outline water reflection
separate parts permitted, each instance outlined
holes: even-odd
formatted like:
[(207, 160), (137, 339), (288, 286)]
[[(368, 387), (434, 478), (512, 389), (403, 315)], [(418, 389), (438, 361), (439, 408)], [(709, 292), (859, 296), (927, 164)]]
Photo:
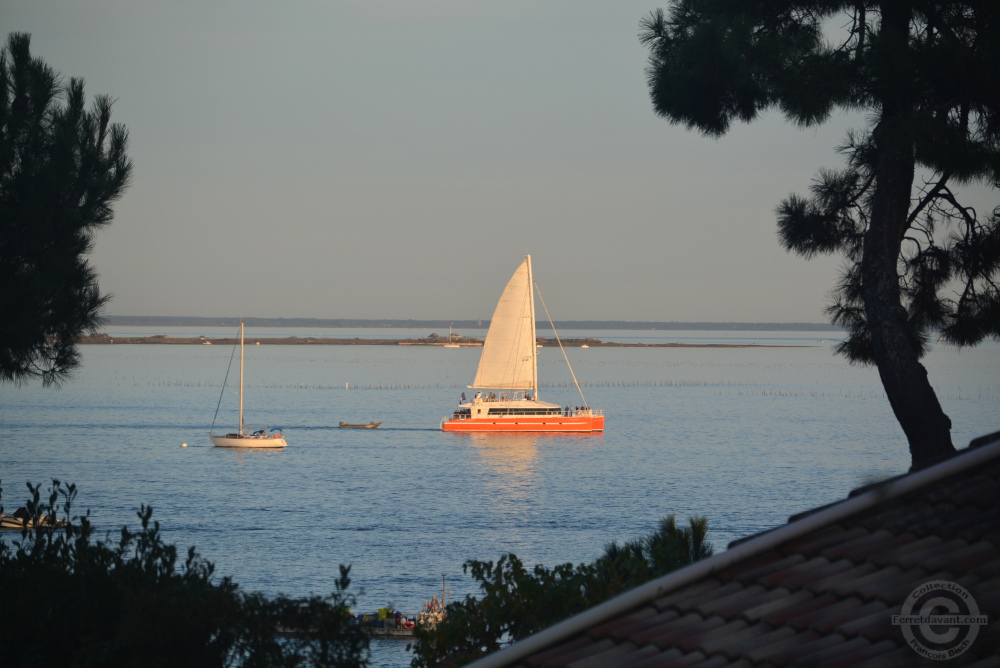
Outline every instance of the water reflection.
[(538, 456), (538, 444), (540, 435), (525, 433), (473, 433), (464, 435), (477, 450), (487, 466), (505, 474), (523, 475), (532, 468)]
[(494, 516), (508, 516), (517, 524), (526, 522), (535, 510), (540, 492), (539, 453), (538, 448), (539, 434), (466, 434), (470, 445), (479, 455), (479, 476), (486, 492), (492, 500), (491, 511)]

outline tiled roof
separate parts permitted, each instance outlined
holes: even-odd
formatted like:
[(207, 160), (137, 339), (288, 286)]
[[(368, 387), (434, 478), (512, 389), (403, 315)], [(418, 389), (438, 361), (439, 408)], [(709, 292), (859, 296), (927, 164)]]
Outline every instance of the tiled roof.
[[(792, 517), (787, 525), (732, 543), (726, 551), (655, 580), (475, 662), (477, 668), (501, 666), (594, 668), (600, 666), (634, 666), (638, 668), (750, 666), (872, 666), (943, 665), (920, 657), (907, 643), (901, 626), (893, 624), (892, 615), (919, 613), (902, 609), (910, 593), (931, 580), (951, 582), (965, 589), (988, 619), (965, 652), (950, 664), (1000, 667), (1000, 457), (999, 433), (977, 440), (967, 449), (940, 464), (852, 492), (846, 500)], [(927, 638), (917, 630), (917, 642), (926, 645)], [(946, 632), (949, 627), (931, 627), (931, 633)]]

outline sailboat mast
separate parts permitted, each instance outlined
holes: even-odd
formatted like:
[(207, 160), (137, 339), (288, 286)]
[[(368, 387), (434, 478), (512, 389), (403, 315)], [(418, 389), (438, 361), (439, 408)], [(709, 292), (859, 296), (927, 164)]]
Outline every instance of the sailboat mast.
[(243, 423), (243, 393), (244, 371), (244, 323), (241, 321), (240, 338), (240, 349), (241, 353), (240, 368), (240, 388), (239, 411), (239, 434), (242, 435)]
[(530, 305), (531, 329), (530, 343), (532, 367), (532, 387), (534, 395), (534, 400), (538, 400), (537, 348), (536, 321), (535, 314), (533, 278), (530, 254), (526, 254), (527, 264), (529, 301)]

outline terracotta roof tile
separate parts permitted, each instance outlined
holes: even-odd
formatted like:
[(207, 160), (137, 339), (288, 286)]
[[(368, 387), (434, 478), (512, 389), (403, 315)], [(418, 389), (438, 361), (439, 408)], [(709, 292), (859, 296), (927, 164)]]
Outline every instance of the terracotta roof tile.
[(846, 507), (834, 504), (796, 516), (784, 527), (731, 543), (731, 551), (717, 555), (700, 570), (697, 564), (657, 581), (630, 609), (617, 612), (573, 637), (555, 638), (545, 649), (525, 659), (525, 664), (596, 668), (604, 666), (734, 668), (756, 666), (814, 665), (831, 666), (911, 666), (923, 660), (905, 644), (901, 630), (890, 622), (912, 590), (935, 578), (957, 582), (969, 590), (991, 623), (982, 629), (961, 663), (1000, 668), (1000, 623), (992, 623), (1000, 614), (1000, 439), (920, 472), (904, 475), (854, 494)]
[(836, 524), (822, 531), (806, 535), (800, 539), (790, 541), (781, 548), (781, 552), (786, 555), (795, 553), (799, 553), (810, 558), (827, 548), (845, 541), (853, 540), (869, 533), (863, 527), (855, 527), (848, 531)]
[(923, 535), (936, 535), (946, 541), (956, 538), (966, 529), (969, 522), (977, 521), (970, 517), (970, 512), (967, 508), (941, 507), (934, 508), (929, 516), (920, 519), (918, 525), (914, 527), (914, 532)]
[(897, 648), (882, 654), (876, 655), (868, 659), (855, 664), (851, 668), (911, 668), (915, 665), (927, 665), (933, 661), (919, 662), (913, 650), (908, 647), (902, 646), (897, 646)]
[(572, 649), (568, 648), (566, 652), (554, 655), (544, 664), (553, 668), (557, 666), (568, 666), (585, 658), (604, 653), (609, 651), (613, 651), (620, 646), (609, 640), (602, 640), (597, 642)]
[(993, 624), (993, 620), (1000, 617), (1000, 586), (997, 586), (997, 580), (992, 580), (981, 584), (972, 588), (975, 597), (981, 611), (984, 611), (987, 615), (992, 613), (991, 620), (991, 625), (1000, 630), (1000, 624)]
[(956, 534), (957, 537), (970, 542), (974, 542), (981, 539), (986, 539), (994, 543), (1000, 543), (1000, 517), (990, 517), (986, 518), (981, 518), (977, 523), (969, 522), (969, 524)]
[(682, 644), (690, 645), (690, 638), (699, 638), (706, 633), (725, 624), (725, 620), (719, 617), (714, 617), (707, 619), (703, 619), (687, 626), (664, 629), (650, 639), (650, 643), (665, 649), (671, 647), (677, 647), (683, 650)]
[(998, 482), (993, 476), (982, 475), (964, 482), (959, 488), (951, 493), (949, 501), (956, 506), (969, 505), (975, 505), (987, 509), (991, 508), (989, 500), (995, 498), (994, 492)]
[(906, 571), (922, 564), (926, 561), (943, 553), (947, 553), (955, 549), (959, 549), (965, 545), (965, 541), (949, 541), (948, 543), (940, 542), (934, 545), (929, 546), (901, 555), (895, 564)]
[(976, 567), (972, 571), (984, 579), (1000, 576), (1000, 547), (996, 547), (995, 558)]
[(926, 536), (917, 540), (869, 557), (869, 561), (879, 566), (884, 566), (892, 564), (898, 564), (900, 559), (906, 555), (910, 555), (917, 552), (924, 554), (933, 554), (935, 547), (939, 546), (942, 542), (940, 538), (936, 536)]
[(718, 649), (721, 653), (734, 660), (741, 657), (751, 661), (756, 661), (751, 656), (756, 650), (766, 647), (774, 647), (781, 644), (797, 635), (795, 631), (787, 627), (782, 627), (775, 629), (767, 625), (758, 624), (751, 627), (755, 629), (754, 633), (747, 634), (741, 639), (735, 640), (730, 644)]
[(874, 604), (867, 608), (867, 615), (859, 609), (858, 616), (853, 619), (841, 622), (837, 628), (837, 632), (849, 637), (861, 636), (871, 641), (875, 642), (892, 637), (898, 637), (899, 633), (898, 629), (891, 624), (891, 616), (898, 613), (898, 606), (886, 606), (880, 603)]
[(777, 553), (767, 553), (764, 558), (760, 558), (748, 561), (747, 563), (720, 575), (720, 579), (726, 581), (733, 579), (745, 584), (750, 584), (767, 575), (786, 570), (805, 561), (804, 557), (798, 553), (784, 557)]
[(822, 557), (822, 562), (815, 560), (810, 560), (811, 568), (803, 568), (793, 575), (772, 584), (794, 591), (805, 587), (809, 584), (848, 570), (855, 565), (847, 559), (832, 563)]
[(776, 630), (764, 624), (755, 624), (747, 626), (742, 622), (738, 622), (745, 625), (742, 629), (733, 628), (729, 635), (707, 640), (701, 649), (709, 654), (720, 653), (732, 660), (740, 659), (746, 652), (765, 644), (772, 644), (794, 635), (792, 629), (784, 628)]
[[(655, 634), (660, 630), (672, 625), (681, 616), (676, 610), (668, 610), (653, 616), (635, 621), (631, 624), (610, 630), (606, 635), (615, 641), (632, 640), (648, 640), (649, 634)], [(592, 631), (591, 635), (597, 638), (603, 637)]]
[(799, 603), (764, 614), (760, 620), (775, 626), (784, 625), (803, 616), (811, 613), (837, 602), (838, 598), (830, 594), (825, 594), (821, 596), (817, 596), (808, 591), (809, 598)]
[[(942, 535), (943, 529), (962, 518), (961, 511), (949, 505), (927, 505), (915, 510), (905, 518), (897, 523), (887, 524), (882, 527), (891, 532), (901, 534), (905, 532), (913, 533), (919, 538), (924, 538), (930, 536), (935, 536), (944, 540), (951, 539), (952, 535)], [(879, 518), (873, 516), (870, 523), (875, 526), (879, 526)]]
[(891, 549), (896, 549), (917, 539), (911, 532), (898, 536), (884, 529), (880, 529), (868, 535), (849, 541), (830, 546), (823, 551), (823, 555), (832, 561), (844, 558), (849, 559), (855, 563), (859, 563), (868, 559), (872, 556)]
[(823, 592), (830, 591), (842, 584), (847, 583), (876, 571), (876, 566), (869, 563), (863, 563), (849, 569), (828, 575), (815, 581), (807, 583), (805, 587), (814, 592)]
[(708, 592), (721, 588), (722, 584), (716, 578), (711, 578), (683, 588), (669, 594), (661, 597), (654, 601), (655, 607), (660, 611), (673, 606), (677, 606), (679, 610), (686, 601), (704, 596)]
[(709, 658), (704, 661), (694, 664), (690, 668), (751, 668), (749, 664), (741, 661), (731, 662), (723, 656), (715, 656)]
[(572, 663), (570, 668), (597, 668), (600, 666), (633, 666), (640, 665), (645, 661), (652, 658), (662, 656), (662, 652), (656, 648), (651, 646), (640, 648), (636, 648), (629, 652), (618, 655), (611, 655), (605, 654), (599, 655), (590, 659), (585, 659)]
[(630, 665), (635, 662), (656, 653), (655, 648), (648, 647), (640, 648), (630, 643), (619, 645), (613, 645), (607, 649), (583, 657), (566, 664), (570, 668), (598, 668), (604, 666), (619, 666)]
[(676, 646), (683, 651), (688, 652), (699, 650), (710, 656), (716, 652), (720, 647), (734, 638), (740, 637), (747, 638), (760, 633), (755, 634), (745, 622), (737, 620), (688, 637), (678, 642)]
[[(595, 641), (586, 636), (578, 636), (529, 658), (525, 663), (529, 666), (535, 667), (546, 666), (561, 666), (565, 665), (566, 658), (573, 655), (577, 651), (581, 649), (590, 648), (595, 646)], [(604, 641), (610, 645), (612, 641)]]
[[(780, 586), (789, 589), (799, 589), (803, 580), (799, 579), (803, 574), (813, 574), (817, 568), (829, 566), (830, 561), (824, 557), (816, 557), (807, 561), (800, 555), (793, 555), (799, 559), (793, 564), (785, 568), (761, 576), (757, 582), (765, 586), (772, 587)], [(845, 562), (834, 568), (840, 569), (849, 567), (849, 563)]]
[(897, 650), (900, 646), (899, 644), (890, 640), (883, 640), (878, 642), (870, 643), (865, 646), (858, 646), (846, 652), (835, 654), (830, 660), (830, 664), (837, 664), (847, 667), (852, 667), (857, 665), (872, 658), (891, 653)]
[(763, 586), (756, 585), (746, 588), (739, 584), (739, 589), (724, 596), (712, 598), (696, 605), (693, 610), (705, 616), (716, 614), (726, 619), (730, 619), (746, 608), (747, 603), (752, 603), (767, 591)]
[(855, 577), (831, 587), (825, 588), (835, 595), (843, 598), (854, 596), (866, 601), (873, 598), (880, 584), (892, 579), (900, 575), (902, 570), (894, 566), (878, 569), (871, 565), (872, 571), (860, 577)]
[(1000, 668), (1000, 657), (996, 656), (988, 657), (974, 663), (968, 665), (966, 668)]
[(918, 523), (920, 519), (932, 512), (933, 506), (929, 503), (921, 499), (916, 499), (912, 502), (903, 504), (897, 503), (889, 504), (879, 511), (870, 515), (860, 518), (860, 524), (870, 531), (884, 528), (894, 533), (902, 534), (908, 532)]
[(763, 619), (815, 598), (813, 594), (804, 590), (792, 593), (782, 587), (770, 591), (768, 596), (762, 596), (756, 605), (743, 611), (742, 618), (748, 621), (753, 622)]
[(835, 634), (822, 635), (816, 634), (811, 638), (800, 636), (801, 642), (790, 645), (781, 650), (769, 655), (765, 658), (768, 663), (779, 665), (784, 665), (795, 662), (802, 658), (827, 648), (845, 643), (844, 638)]
[(888, 620), (890, 613), (886, 613), (887, 606), (878, 601), (873, 601), (861, 606), (855, 607), (845, 607), (834, 613), (835, 606), (830, 608), (827, 614), (813, 620), (809, 628), (821, 634), (828, 634), (836, 631), (842, 635), (846, 635), (841, 627), (850, 622), (877, 613), (885, 613)]
[(567, 645), (563, 647), (563, 651), (552, 653), (543, 664), (548, 667), (567, 666), (578, 660), (608, 651), (619, 647), (612, 641), (607, 639), (602, 641), (592, 642), (578, 646), (571, 647)]
[[(859, 583), (855, 594), (865, 600), (877, 599), (887, 604), (900, 604), (913, 588), (922, 583), (935, 578), (931, 577), (929, 572), (920, 568), (900, 572), (896, 569), (897, 575), (880, 580), (876, 580)], [(889, 573), (888, 569), (879, 572)]]
[[(796, 629), (804, 630), (811, 627), (816, 621), (830, 616), (842, 614), (856, 609), (862, 607), (862, 602), (858, 599), (851, 598), (828, 604), (824, 606), (816, 608), (810, 612), (802, 614), (788, 620), (787, 624)], [(836, 601), (836, 597), (831, 596)]]
[[(680, 630), (682, 631), (688, 628), (704, 622), (704, 618), (696, 614), (688, 614), (668, 622), (648, 627), (630, 634), (629, 639), (637, 644), (649, 644), (656, 638), (665, 634)], [(661, 643), (654, 643), (661, 647), (666, 647)]]
[[(656, 610), (648, 606), (626, 615), (615, 618), (590, 630), (589, 634), (596, 639), (608, 636), (615, 639), (624, 639), (635, 629), (647, 628), (651, 622), (650, 618), (656, 615)], [(672, 610), (665, 613), (666, 619), (661, 621), (668, 621), (677, 617), (678, 613)]]
[(950, 483), (945, 483), (935, 486), (934, 488), (925, 490), (922, 495), (924, 499), (933, 504), (939, 504), (949, 503), (955, 492), (954, 485)]
[(977, 542), (984, 539), (995, 540), (1000, 539), (998, 532), (998, 523), (1000, 523), (1000, 517), (992, 516), (981, 510), (966, 506), (957, 510), (954, 514), (940, 518), (943, 525), (938, 530), (938, 534), (947, 539), (957, 538), (970, 542)]
[[(809, 631), (801, 633), (797, 633), (786, 627), (782, 636), (774, 636), (770, 642), (747, 648), (742, 653), (743, 657), (755, 664), (770, 663), (770, 657), (775, 656), (779, 657), (790, 648), (808, 643), (819, 637), (816, 633)], [(791, 630), (791, 634), (786, 633)]]
[(829, 645), (804, 656), (797, 658), (797, 663), (802, 665), (817, 666), (846, 665), (840, 657), (869, 649), (872, 643), (862, 638), (857, 638), (843, 642)]
[(988, 578), (981, 578), (978, 582), (969, 584), (969, 586), (981, 594), (985, 595), (989, 592), (1000, 592), (1000, 575), (999, 575)]
[(921, 567), (930, 570), (942, 569), (954, 573), (962, 573), (989, 562), (997, 555), (997, 549), (991, 542), (981, 541), (970, 545), (939, 554), (921, 563)]
[(687, 655), (675, 649), (672, 649), (667, 651), (658, 653), (633, 664), (631, 668), (683, 668), (695, 665), (705, 659), (705, 655), (699, 652)]

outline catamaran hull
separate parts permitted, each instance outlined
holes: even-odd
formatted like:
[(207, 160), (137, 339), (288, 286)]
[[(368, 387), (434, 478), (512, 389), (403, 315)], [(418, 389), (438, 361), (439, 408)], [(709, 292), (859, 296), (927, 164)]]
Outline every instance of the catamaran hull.
[(270, 438), (272, 437), (259, 438), (251, 437), (237, 438), (233, 438), (225, 436), (210, 436), (211, 440), (216, 447), (249, 448), (282, 448), (288, 445), (283, 437)]
[(584, 404), (573, 409), (548, 402), (538, 400), (537, 342), (531, 257), (527, 255), (504, 288), (491, 320), (474, 380), (468, 387), (478, 390), (470, 403), (463, 394), (458, 409), (441, 421), (441, 430), (453, 432), (524, 432), (583, 433), (604, 432), (603, 411), (591, 409), (584, 398)]
[(569, 432), (579, 433), (604, 432), (604, 416), (588, 416), (572, 417), (550, 416), (537, 417), (519, 416), (517, 417), (486, 419), (452, 419), (444, 421), (441, 426), (442, 431), (463, 432)]

